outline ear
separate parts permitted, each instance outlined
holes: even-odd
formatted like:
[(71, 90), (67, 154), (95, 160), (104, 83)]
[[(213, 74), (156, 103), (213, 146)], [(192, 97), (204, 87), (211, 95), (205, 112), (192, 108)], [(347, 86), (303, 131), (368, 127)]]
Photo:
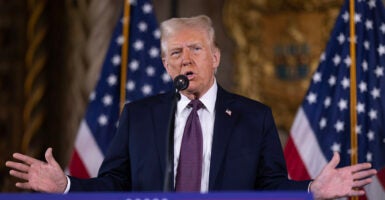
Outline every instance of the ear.
[(221, 54), (219, 48), (215, 48), (213, 54), (213, 67), (216, 69), (219, 67)]

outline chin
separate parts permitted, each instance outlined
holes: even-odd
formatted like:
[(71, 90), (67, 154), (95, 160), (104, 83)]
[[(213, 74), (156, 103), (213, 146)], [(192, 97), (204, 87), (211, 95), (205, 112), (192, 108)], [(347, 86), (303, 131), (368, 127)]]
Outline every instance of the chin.
[(185, 91), (187, 94), (191, 95), (195, 95), (199, 92), (195, 89), (197, 88), (193, 88), (189, 86)]

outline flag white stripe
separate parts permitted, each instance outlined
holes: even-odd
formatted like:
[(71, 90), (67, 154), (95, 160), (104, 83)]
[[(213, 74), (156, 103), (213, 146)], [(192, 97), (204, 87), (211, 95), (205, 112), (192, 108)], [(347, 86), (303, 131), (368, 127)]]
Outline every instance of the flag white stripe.
[(82, 120), (75, 144), (76, 149), (79, 156), (88, 172), (91, 178), (92, 177), (96, 177), (104, 157), (95, 140), (85, 120)]
[(315, 178), (315, 176), (319, 174), (321, 170), (327, 163), (327, 161), (324, 156), (318, 143), (314, 133), (310, 126), (307, 118), (301, 106), (297, 113), (295, 120), (291, 129), (292, 138), (295, 145), (299, 153), (302, 160), (308, 171), (311, 178)]
[(368, 199), (384, 199), (385, 197), (385, 193), (384, 189), (378, 179), (378, 176), (375, 176), (371, 179), (373, 180), (372, 183), (371, 183), (366, 186), (365, 187), (366, 195)]

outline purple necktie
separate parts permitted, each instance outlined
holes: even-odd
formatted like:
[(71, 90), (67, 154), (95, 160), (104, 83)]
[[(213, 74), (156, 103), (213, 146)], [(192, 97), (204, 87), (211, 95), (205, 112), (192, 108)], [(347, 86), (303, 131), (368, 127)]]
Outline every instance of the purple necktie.
[(197, 111), (204, 106), (199, 100), (193, 100), (189, 103), (189, 107), (193, 107), (191, 112), (187, 119), (183, 135), (180, 152), (179, 162), (177, 170), (176, 179), (176, 191), (193, 192), (199, 192), (201, 187), (202, 165), (203, 146), (202, 131)]

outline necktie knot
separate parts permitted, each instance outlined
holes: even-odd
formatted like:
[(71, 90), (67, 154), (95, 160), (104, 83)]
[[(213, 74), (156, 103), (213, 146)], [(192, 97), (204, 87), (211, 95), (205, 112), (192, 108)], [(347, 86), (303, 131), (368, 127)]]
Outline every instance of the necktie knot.
[(199, 109), (204, 107), (203, 103), (198, 99), (194, 99), (193, 101), (192, 99), (188, 105), (188, 107), (193, 108), (193, 110), (198, 111), (196, 110), (200, 110)]

